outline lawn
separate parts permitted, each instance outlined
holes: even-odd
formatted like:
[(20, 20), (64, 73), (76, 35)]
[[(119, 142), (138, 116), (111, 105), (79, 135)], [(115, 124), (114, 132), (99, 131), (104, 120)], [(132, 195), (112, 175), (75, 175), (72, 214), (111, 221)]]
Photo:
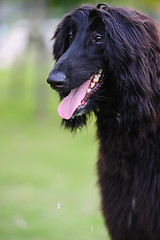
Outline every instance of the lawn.
[(0, 136), (0, 148), (1, 146), (0, 156), (0, 240), (73, 240), (98, 240), (109, 239), (100, 210), (100, 198), (97, 183), (96, 164), (98, 144), (95, 138), (96, 131), (94, 118), (83, 131), (73, 134), (60, 127), (61, 121), (57, 114), (58, 96), (46, 85), (45, 78), (48, 73), (49, 67), (43, 67), (43, 74), (30, 64), (27, 68), (20, 64), (14, 68), (0, 71)]

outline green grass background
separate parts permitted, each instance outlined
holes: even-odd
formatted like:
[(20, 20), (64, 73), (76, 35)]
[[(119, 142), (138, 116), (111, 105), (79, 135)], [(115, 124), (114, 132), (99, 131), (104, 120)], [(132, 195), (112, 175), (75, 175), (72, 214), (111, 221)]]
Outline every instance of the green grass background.
[(57, 94), (46, 85), (46, 79), (51, 66), (45, 62), (37, 63), (33, 57), (26, 60), (22, 59), (21, 62), (12, 68), (0, 70), (0, 240), (86, 240), (98, 240), (109, 239), (104, 224), (100, 209), (100, 201), (99, 190), (97, 184), (96, 165), (98, 144), (95, 138), (96, 130), (94, 118), (88, 124), (88, 126), (74, 135), (60, 127), (61, 121), (57, 113), (57, 108), (59, 100)]

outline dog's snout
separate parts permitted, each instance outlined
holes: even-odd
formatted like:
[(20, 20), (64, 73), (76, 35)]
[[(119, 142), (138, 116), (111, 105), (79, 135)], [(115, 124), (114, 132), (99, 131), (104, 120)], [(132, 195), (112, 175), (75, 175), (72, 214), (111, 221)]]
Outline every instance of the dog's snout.
[(58, 91), (62, 89), (64, 86), (66, 82), (66, 77), (63, 73), (59, 72), (52, 73), (52, 70), (50, 74), (49, 75), (49, 76), (47, 80), (47, 83), (51, 85), (51, 87)]

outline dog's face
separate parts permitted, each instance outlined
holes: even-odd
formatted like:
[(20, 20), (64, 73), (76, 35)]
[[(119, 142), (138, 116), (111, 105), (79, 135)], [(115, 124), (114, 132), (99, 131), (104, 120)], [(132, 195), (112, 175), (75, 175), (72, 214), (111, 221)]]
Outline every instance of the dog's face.
[(154, 99), (159, 99), (159, 55), (160, 51), (159, 44), (159, 31), (155, 22), (147, 16), (136, 11), (123, 8), (107, 7), (100, 9), (98, 6), (105, 4), (100, 4), (96, 7), (92, 6), (82, 6), (66, 16), (58, 26), (54, 36), (55, 44), (54, 42), (53, 52), (56, 62), (55, 66), (50, 73), (47, 81), (53, 89), (59, 92), (62, 101), (58, 108), (58, 112), (66, 126), (73, 129), (86, 124), (86, 113), (90, 113), (90, 111), (94, 111), (99, 119), (100, 113), (110, 114), (112, 118), (117, 119), (117, 114), (121, 115), (121, 126), (141, 125), (140, 121), (152, 121), (154, 116), (156, 122), (158, 112), (155, 112)]
[(104, 34), (105, 32), (104, 25), (99, 15), (89, 7), (84, 10), (79, 9), (68, 15), (64, 19), (59, 25), (55, 34), (54, 55), (57, 61), (53, 69), (50, 73), (47, 81), (51, 86), (53, 88), (59, 92), (62, 101), (58, 108), (58, 112), (62, 119), (71, 120), (76, 116), (80, 116), (91, 110), (95, 107), (95, 103), (98, 92), (103, 83), (103, 49)]

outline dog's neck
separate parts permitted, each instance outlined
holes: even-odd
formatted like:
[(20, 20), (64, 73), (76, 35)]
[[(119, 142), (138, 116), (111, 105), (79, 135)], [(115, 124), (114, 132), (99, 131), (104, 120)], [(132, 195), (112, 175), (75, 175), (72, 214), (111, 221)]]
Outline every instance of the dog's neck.
[[(101, 140), (102, 138), (106, 139), (108, 135), (109, 136), (115, 136), (115, 138), (122, 136), (125, 138), (126, 136), (132, 139), (132, 142), (134, 137), (137, 142), (139, 138), (143, 139), (146, 141), (148, 141), (150, 135), (154, 136), (155, 139), (158, 131), (159, 133), (160, 129), (158, 122), (153, 125), (149, 122), (144, 123), (143, 118), (141, 122), (141, 119), (140, 119), (136, 121), (128, 121), (129, 117), (128, 118), (125, 116), (130, 116), (130, 112), (126, 113), (126, 111), (124, 116), (123, 114), (123, 110), (119, 108), (120, 109), (116, 108), (116, 104), (115, 103), (105, 104), (103, 102), (103, 105), (99, 106), (99, 110), (97, 112), (97, 128), (98, 136)], [(143, 126), (142, 124), (143, 121)], [(145, 126), (146, 123), (146, 128)]]

